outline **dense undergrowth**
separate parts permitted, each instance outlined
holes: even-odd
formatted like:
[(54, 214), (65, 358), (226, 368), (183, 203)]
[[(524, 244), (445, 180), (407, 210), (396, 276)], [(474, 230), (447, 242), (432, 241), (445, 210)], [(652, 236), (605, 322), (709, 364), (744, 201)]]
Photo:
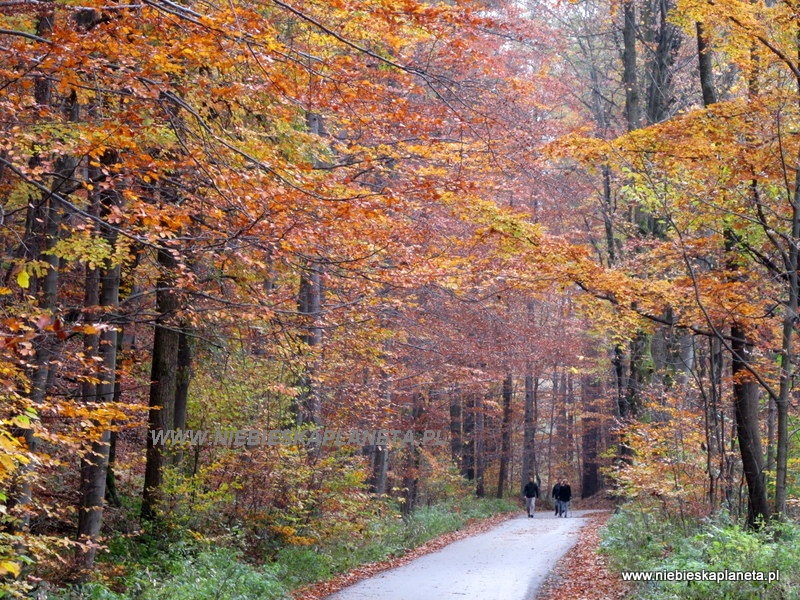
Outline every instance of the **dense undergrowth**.
[(635, 584), (632, 596), (638, 600), (687, 600), (711, 598), (718, 600), (787, 600), (800, 598), (800, 526), (794, 522), (772, 524), (758, 531), (746, 530), (723, 514), (704, 520), (682, 520), (668, 516), (659, 510), (629, 504), (610, 519), (603, 534), (602, 550), (612, 558), (612, 566), (618, 571), (671, 572), (742, 572), (779, 573), (779, 581), (666, 581)]
[(293, 589), (312, 582), (324, 580), (363, 564), (397, 556), (441, 534), (460, 529), (470, 521), (513, 510), (519, 510), (518, 506), (507, 500), (464, 498), (417, 509), (403, 518), (396, 509), (370, 520), (360, 536), (344, 535), (319, 545), (286, 545), (265, 561), (258, 561), (233, 539), (199, 539), (184, 532), (171, 534), (149, 532), (130, 538), (121, 537), (110, 542), (100, 570), (106, 579), (49, 592), (47, 598), (63, 600), (155, 600), (165, 598), (173, 600), (267, 600), (288, 598)]

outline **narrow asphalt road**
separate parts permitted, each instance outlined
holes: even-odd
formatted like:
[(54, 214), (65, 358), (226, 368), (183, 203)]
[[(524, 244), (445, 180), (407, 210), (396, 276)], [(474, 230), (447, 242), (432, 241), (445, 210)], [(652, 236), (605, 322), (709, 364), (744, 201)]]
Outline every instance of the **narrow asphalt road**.
[(406, 565), (375, 575), (328, 597), (327, 600), (438, 600), (452, 598), (462, 600), (533, 600), (536, 591), (555, 564), (575, 543), (579, 529), (588, 521), (583, 517), (587, 511), (576, 511), (567, 518), (556, 518), (550, 511), (537, 513), (533, 520), (523, 515), (513, 518), (482, 534), (457, 541), (436, 552), (424, 556)]

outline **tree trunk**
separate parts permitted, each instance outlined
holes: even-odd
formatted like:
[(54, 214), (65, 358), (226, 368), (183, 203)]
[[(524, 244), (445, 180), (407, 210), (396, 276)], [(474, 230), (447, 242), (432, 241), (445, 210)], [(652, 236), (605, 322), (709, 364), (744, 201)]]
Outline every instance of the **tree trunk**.
[(449, 417), (450, 443), (451, 457), (454, 464), (458, 467), (460, 472), (464, 475), (463, 452), (463, 441), (462, 420), (463, 416), (462, 405), (462, 393), (450, 393)]
[(583, 414), (582, 449), (583, 461), (581, 481), (581, 497), (586, 498), (596, 494), (601, 488), (598, 454), (600, 437), (600, 424), (597, 415), (597, 410), (594, 403), (602, 396), (599, 392), (599, 383), (585, 376), (582, 382), (581, 388), (583, 399)]
[(512, 437), (512, 422), (513, 412), (512, 408), (513, 390), (513, 374), (509, 372), (503, 382), (502, 389), (502, 404), (503, 408), (501, 430), (501, 446), (499, 468), (498, 475), (497, 498), (503, 498), (504, 492), (507, 485), (508, 471), (510, 460)]
[[(32, 261), (41, 261), (48, 265), (44, 276), (31, 278), (29, 293), (36, 296), (39, 308), (46, 314), (54, 312), (58, 295), (60, 258), (47, 252), (53, 248), (61, 236), (61, 226), (65, 209), (59, 197), (73, 192), (72, 183), (78, 162), (70, 157), (63, 157), (56, 161), (55, 172), (50, 188), (52, 193), (45, 194), (37, 200), (32, 199), (26, 214), (26, 233), (23, 245), (25, 257)], [(29, 366), (30, 400), (36, 406), (43, 404), (54, 373), (51, 364), (55, 354), (56, 340), (54, 334), (48, 333), (38, 339), (35, 345), (35, 353)], [(16, 484), (9, 492), (8, 509), (29, 506), (32, 501), (32, 492), (29, 474), (33, 464), (21, 466), (16, 476)], [(31, 428), (13, 428), (13, 436), (25, 440), (28, 449), (32, 454), (37, 451), (38, 442)], [(42, 103), (51, 101), (51, 82), (37, 79), (35, 86), (35, 98)], [(26, 530), (30, 523), (30, 514), (26, 509), (18, 509), (14, 513), (16, 520), (11, 529)], [(52, 14), (41, 16), (36, 33), (42, 37), (52, 32)], [(69, 119), (77, 118), (76, 98), (73, 93), (65, 104)], [(40, 163), (39, 157), (35, 156), (30, 162)]]
[(387, 493), (388, 457), (388, 447), (384, 446), (371, 445), (369, 449), (370, 453), (371, 473), (370, 482), (370, 489), (372, 493), (382, 495)]
[[(95, 561), (97, 539), (102, 525), (103, 505), (106, 494), (106, 486), (111, 434), (110, 429), (104, 431), (100, 439), (92, 443), (90, 452), (84, 459), (81, 469), (81, 496), (79, 512), (78, 533), (79, 539), (88, 546), (78, 551), (78, 564), (83, 570), (82, 580), (87, 576)], [(117, 344), (117, 332), (115, 328), (110, 327), (103, 330), (100, 336), (99, 352), (104, 370), (103, 379), (97, 386), (97, 398), (100, 403), (113, 403), (115, 396)], [(101, 306), (113, 309), (119, 305), (120, 267), (108, 265), (103, 271), (101, 278)], [(107, 234), (113, 245), (114, 235)]]
[(472, 393), (467, 392), (464, 405), (465, 413), (463, 422), (462, 453), (462, 474), (468, 481), (474, 481), (475, 477), (475, 425), (476, 419), (475, 414), (476, 406), (475, 397)]
[(474, 419), (475, 423), (473, 441), (474, 439), (474, 459), (476, 496), (480, 498), (485, 497), (485, 486), (484, 479), (486, 462), (485, 443), (485, 420), (484, 403), (483, 398), (479, 392), (475, 396)]
[(698, 52), (700, 82), (704, 106), (707, 107), (714, 104), (718, 101), (714, 85), (712, 60), (713, 56), (705, 35), (702, 23), (696, 22), (696, 28)]
[(628, 131), (640, 128), (639, 88), (637, 78), (636, 24), (636, 14), (633, 0), (623, 0), (623, 83), (625, 90), (625, 112)]
[(654, 124), (666, 120), (669, 116), (669, 109), (674, 101), (672, 81), (672, 70), (675, 58), (681, 43), (681, 33), (679, 28), (667, 20), (669, 15), (670, 7), (667, 0), (658, 0), (659, 24), (656, 36), (656, 49), (650, 62), (647, 110), (647, 123)]
[(747, 339), (747, 335), (743, 328), (737, 324), (731, 327), (732, 369), (736, 424), (743, 469), (748, 488), (748, 514), (747, 521), (749, 526), (756, 526), (759, 521), (766, 521), (770, 514), (766, 485), (763, 469), (763, 455), (759, 422), (759, 387), (746, 368), (752, 357), (752, 343)]
[(298, 425), (309, 423), (320, 425), (321, 421), (321, 402), (318, 389), (314, 381), (313, 357), (315, 348), (322, 343), (322, 330), (319, 326), (318, 321), (321, 313), (322, 291), (321, 273), (318, 264), (312, 264), (307, 271), (301, 275), (298, 297), (298, 311), (301, 316), (304, 331), (300, 337), (301, 342), (306, 346), (307, 352), (304, 351), (307, 357), (300, 380), (300, 391), (296, 399), (296, 420)]
[[(419, 468), (420, 454), (418, 445), (415, 444), (408, 448), (407, 462), (403, 478), (403, 489), (405, 493), (405, 501), (402, 506), (402, 512), (407, 515), (411, 513), (417, 504), (419, 488)], [(413, 429), (419, 421), (424, 411), (423, 396), (419, 393), (415, 393), (413, 399), (411, 421)]]
[[(176, 384), (173, 423), (173, 429), (182, 430), (186, 428), (188, 396), (192, 374), (192, 355), (191, 340), (187, 332), (188, 323), (184, 322), (180, 325), (176, 369)], [(179, 448), (173, 455), (172, 463), (176, 465), (181, 464), (183, 457), (183, 449)]]
[(621, 417), (626, 418), (636, 417), (640, 412), (642, 404), (642, 393), (651, 380), (654, 371), (651, 350), (652, 335), (648, 333), (639, 331), (630, 344), (630, 374), (628, 380), (627, 401), (624, 407), (624, 414), (621, 410)]
[(158, 254), (158, 262), (162, 272), (159, 279), (156, 300), (158, 315), (156, 321), (152, 355), (146, 463), (141, 513), (144, 519), (151, 520), (157, 516), (157, 508), (162, 484), (163, 470), (167, 463), (167, 447), (154, 445), (150, 431), (168, 430), (173, 426), (174, 420), (175, 398), (177, 386), (177, 370), (180, 335), (171, 321), (179, 306), (178, 299), (174, 289), (173, 274), (177, 264), (176, 259), (168, 249), (159, 249)]
[(798, 261), (800, 238), (800, 156), (795, 178), (792, 208), (791, 235), (789, 239), (788, 262), (786, 269), (788, 298), (784, 308), (782, 336), (780, 382), (778, 397), (775, 401), (777, 416), (777, 455), (775, 493), (775, 511), (780, 517), (785, 513), (786, 505), (789, 440), (789, 407), (795, 359), (793, 349), (794, 328), (798, 318), (798, 296), (800, 292), (800, 281), (798, 281)]
[(538, 417), (538, 389), (539, 383), (538, 376), (528, 372), (525, 378), (524, 432), (523, 453), (521, 475), (521, 490), (527, 483), (529, 477), (533, 477), (537, 483), (541, 485), (538, 469), (536, 451), (536, 441), (535, 436)]

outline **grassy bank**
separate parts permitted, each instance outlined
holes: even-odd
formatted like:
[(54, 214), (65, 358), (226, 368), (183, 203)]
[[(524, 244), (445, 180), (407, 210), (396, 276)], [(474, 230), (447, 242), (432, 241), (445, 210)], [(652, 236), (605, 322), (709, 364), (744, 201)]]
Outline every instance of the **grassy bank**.
[[(745, 530), (722, 515), (706, 520), (680, 520), (667, 517), (655, 509), (630, 506), (613, 515), (602, 534), (601, 548), (611, 559), (612, 566), (618, 571), (668, 572), (672, 571), (691, 572), (695, 578), (708, 572), (709, 580), (647, 582), (636, 584), (634, 597), (641, 600), (704, 599), (712, 596), (716, 600), (788, 600), (800, 598), (800, 526), (796, 523), (775, 524), (758, 531)], [(769, 577), (769, 573), (779, 573), (779, 581), (728, 580), (722, 581), (710, 579), (724, 572), (735, 573), (760, 573), (764, 575), (736, 576), (754, 578)]]

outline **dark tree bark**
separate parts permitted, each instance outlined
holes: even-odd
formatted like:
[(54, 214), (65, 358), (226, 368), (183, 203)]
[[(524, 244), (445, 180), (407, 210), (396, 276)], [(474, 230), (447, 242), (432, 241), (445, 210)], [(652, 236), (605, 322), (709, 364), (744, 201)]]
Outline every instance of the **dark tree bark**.
[[(417, 444), (414, 444), (408, 451), (402, 485), (405, 495), (405, 501), (402, 506), (402, 510), (403, 514), (410, 514), (417, 504), (419, 488), (419, 477), (420, 453)], [(424, 412), (424, 405), (422, 393), (415, 393), (413, 397), (411, 416), (412, 430), (420, 420)]]
[(462, 464), (462, 475), (470, 481), (475, 481), (475, 414), (476, 406), (475, 397), (472, 393), (467, 392), (464, 403), (463, 436), (461, 466)]
[(187, 332), (187, 324), (183, 323), (180, 329), (178, 343), (176, 385), (174, 416), (174, 429), (185, 429), (186, 425), (188, 394), (191, 380), (192, 360), (192, 352), (190, 338)]
[(600, 437), (600, 424), (594, 404), (600, 394), (600, 387), (598, 382), (588, 377), (584, 377), (581, 386), (581, 391), (583, 399), (583, 410), (584, 416), (582, 420), (583, 429), (582, 434), (582, 458), (581, 497), (585, 498), (595, 495), (601, 488), (601, 483), (598, 456)]
[(698, 52), (699, 70), (701, 88), (704, 106), (708, 107), (718, 101), (714, 84), (712, 60), (713, 56), (704, 32), (703, 24), (696, 21), (696, 32)]
[(173, 318), (179, 306), (178, 298), (174, 289), (173, 277), (177, 262), (171, 251), (165, 248), (158, 251), (158, 263), (162, 271), (159, 278), (156, 299), (158, 317), (156, 321), (152, 355), (146, 461), (141, 513), (144, 519), (151, 520), (156, 518), (163, 476), (163, 470), (167, 463), (167, 447), (154, 445), (150, 431), (170, 430), (174, 422), (175, 397), (177, 386), (177, 370), (180, 335), (174, 324)]
[(672, 81), (672, 75), (674, 62), (682, 41), (681, 30), (667, 20), (671, 7), (668, 0), (657, 0), (658, 18), (658, 29), (655, 35), (656, 47), (649, 65), (649, 80), (646, 117), (649, 124), (659, 123), (670, 117), (670, 106), (674, 103), (674, 95)]
[(764, 465), (759, 422), (759, 387), (747, 368), (748, 363), (752, 360), (752, 343), (748, 340), (746, 331), (737, 324), (731, 327), (732, 371), (736, 424), (743, 469), (748, 488), (748, 526), (756, 526), (759, 521), (766, 521), (770, 515), (765, 477), (763, 471)]
[(637, 70), (636, 29), (636, 12), (633, 0), (624, 0), (623, 5), (623, 83), (625, 90), (625, 112), (627, 128), (631, 131), (639, 128), (641, 124), (641, 119)]
[(462, 393), (450, 393), (449, 414), (450, 446), (452, 462), (458, 467), (460, 472), (464, 475), (463, 466), (463, 442), (462, 419), (463, 415), (462, 406)]
[(641, 395), (646, 386), (650, 383), (654, 369), (651, 348), (652, 335), (644, 332), (638, 332), (630, 344), (630, 373), (628, 379), (627, 401), (621, 412), (621, 416), (632, 418), (639, 414), (642, 403)]
[(507, 485), (512, 439), (512, 427), (513, 409), (512, 405), (513, 395), (513, 375), (509, 371), (504, 380), (502, 386), (502, 408), (503, 406), (501, 429), (501, 446), (498, 477), (497, 498), (503, 498)]
[[(81, 469), (81, 496), (79, 512), (78, 535), (80, 540), (90, 545), (78, 552), (79, 566), (83, 568), (86, 576), (93, 565), (96, 555), (96, 543), (102, 525), (103, 505), (106, 494), (106, 487), (111, 435), (111, 431), (106, 429), (99, 440), (92, 444), (91, 451), (84, 459)], [(117, 330), (110, 327), (101, 332), (99, 352), (104, 370), (103, 380), (97, 387), (97, 398), (100, 403), (113, 403), (115, 395), (117, 344)], [(119, 305), (120, 266), (105, 267), (101, 277), (101, 307), (112, 309)]]
[[(189, 326), (185, 321), (180, 326), (176, 367), (176, 381), (173, 423), (172, 427), (176, 430), (182, 430), (186, 428), (188, 398), (192, 374), (192, 353), (191, 340), (187, 330)], [(172, 456), (172, 464), (179, 465), (183, 459), (183, 449), (178, 448)]]
[(369, 482), (371, 492), (380, 495), (387, 493), (388, 485), (388, 460), (389, 452), (388, 447), (384, 446), (370, 445), (369, 449), (371, 469), (371, 476)]
[(485, 484), (484, 480), (486, 463), (485, 440), (485, 419), (484, 404), (483, 397), (479, 394), (475, 394), (475, 400), (474, 415), (475, 423), (473, 441), (474, 439), (474, 459), (476, 496), (481, 498), (485, 496)]
[[(321, 312), (322, 298), (322, 285), (320, 267), (316, 264), (312, 264), (301, 276), (298, 297), (298, 311), (303, 321), (303, 332), (300, 337), (301, 342), (311, 351), (322, 343), (322, 330), (318, 323)], [(321, 421), (321, 401), (314, 377), (312, 360), (308, 360), (304, 366), (299, 382), (300, 391), (295, 400), (296, 404), (295, 412), (297, 424), (311, 423), (319, 425)]]
[(533, 477), (537, 483), (541, 483), (538, 470), (536, 447), (536, 428), (538, 420), (538, 394), (539, 380), (537, 375), (530, 373), (525, 378), (524, 430), (523, 453), (521, 475), (521, 491), (527, 483), (529, 477)]

